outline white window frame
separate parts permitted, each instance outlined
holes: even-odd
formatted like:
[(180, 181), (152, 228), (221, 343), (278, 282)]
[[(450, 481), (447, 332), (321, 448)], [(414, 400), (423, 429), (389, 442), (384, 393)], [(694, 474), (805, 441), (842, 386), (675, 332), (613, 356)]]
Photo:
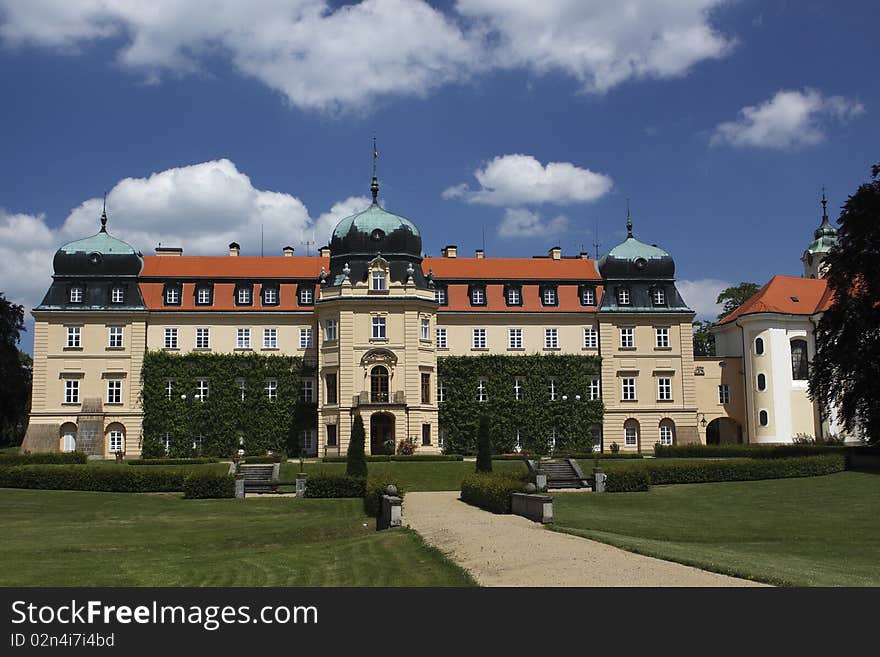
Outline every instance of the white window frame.
[(595, 306), (596, 302), (595, 289), (591, 287), (584, 287), (582, 290), (582, 296), (581, 300), (583, 306)]
[(299, 349), (310, 349), (313, 345), (313, 331), (311, 327), (306, 327), (304, 328), (300, 328), (299, 335)]
[(124, 435), (122, 431), (113, 430), (108, 433), (108, 441), (109, 451), (112, 453), (123, 451), (124, 447)]
[(240, 401), (245, 401), (247, 396), (247, 384), (246, 379), (240, 378), (236, 380), (236, 383), (239, 391), (239, 395)]
[(634, 327), (620, 327), (620, 347), (626, 349), (635, 348), (634, 335)]
[(314, 389), (314, 382), (310, 379), (302, 379), (300, 393), (300, 398), (304, 403), (313, 403), (315, 398)]
[(118, 304), (124, 302), (124, 289), (120, 286), (114, 286), (111, 290), (111, 303)]
[(730, 404), (730, 388), (729, 384), (718, 384), (719, 404)]
[(471, 299), (472, 305), (485, 305), (486, 301), (485, 294), (485, 290), (481, 287), (474, 287), (471, 291)]
[(661, 445), (670, 446), (674, 444), (674, 428), (667, 423), (661, 423), (659, 426), (659, 441)]
[(589, 380), (588, 387), (588, 396), (590, 400), (597, 400), (601, 399), (601, 383), (599, 378), (594, 378)]
[(108, 379), (106, 383), (106, 404), (122, 404), (122, 381), (119, 379)]
[(70, 292), (69, 299), (70, 303), (82, 303), (83, 299), (83, 286), (74, 286), (70, 288)]
[(210, 327), (197, 327), (195, 333), (195, 349), (210, 349)]
[(508, 328), (508, 349), (515, 350), (523, 349), (523, 330), (520, 328)]
[(271, 327), (273, 328), (263, 328), (263, 349), (277, 349), (278, 344), (277, 335), (277, 328)]
[(487, 384), (486, 379), (479, 379), (477, 389), (477, 402), (488, 402)]
[(430, 320), (427, 318), (421, 318), (420, 325), (420, 339), (423, 341), (430, 341)]
[(300, 287), (298, 291), (299, 295), (300, 305), (310, 305), (314, 303), (314, 298), (313, 289), (308, 287)]
[(387, 273), (383, 270), (373, 270), (371, 276), (371, 290), (376, 291), (383, 291), (387, 290)]
[(79, 394), (80, 390), (79, 379), (65, 379), (64, 404), (79, 404), (80, 402)]
[(197, 295), (197, 305), (209, 305), (211, 300), (211, 292), (209, 288), (205, 286), (201, 286), (197, 288), (196, 297)]
[(514, 383), (514, 399), (519, 401), (523, 399), (523, 380), (520, 378), (515, 378)]
[(557, 401), (559, 397), (559, 392), (556, 378), (550, 378), (548, 386), (549, 388), (549, 397), (550, 401)]
[(672, 377), (657, 377), (657, 401), (672, 401)]
[(81, 335), (81, 327), (75, 326), (67, 326), (67, 331), (66, 348), (81, 348), (82, 344)]
[(264, 304), (269, 305), (276, 305), (278, 302), (278, 289), (273, 286), (267, 286), (263, 288), (263, 300)]
[(199, 378), (197, 381), (197, 390), (196, 397), (199, 401), (203, 402), (208, 399), (210, 392), (210, 387), (208, 379), (204, 378)]
[(165, 388), (166, 394), (167, 399), (172, 400), (174, 393), (174, 380), (167, 379)]
[(250, 328), (236, 328), (236, 349), (251, 349), (251, 332)]
[(543, 302), (545, 306), (553, 306), (557, 305), (557, 294), (555, 288), (545, 288), (543, 294)]
[(664, 305), (666, 304), (665, 291), (661, 288), (656, 288), (653, 292), (653, 304), (657, 306)]
[(333, 341), (337, 340), (337, 323), (335, 319), (327, 319), (325, 325), (325, 341)]
[(473, 349), (486, 349), (488, 344), (487, 339), (487, 332), (486, 328), (472, 328), (472, 345)]
[(438, 404), (446, 401), (446, 388), (444, 383), (438, 378), (437, 383), (437, 391), (436, 396)]
[(274, 401), (277, 399), (277, 395), (278, 383), (276, 379), (268, 379), (266, 383), (265, 389), (268, 401)]
[(172, 436), (171, 432), (165, 432), (160, 439), (162, 443), (164, 449), (164, 453), (167, 455), (170, 451)]
[(637, 381), (635, 377), (621, 377), (621, 397), (622, 401), (637, 401)]
[(598, 349), (598, 330), (594, 327), (584, 327), (583, 331), (584, 339), (584, 343), (583, 345), (585, 349)]
[(179, 349), (178, 330), (176, 327), (164, 327), (164, 339), (163, 343), (165, 349)]
[(435, 301), (440, 305), (447, 305), (447, 292), (446, 288), (442, 286), (435, 289)]
[(387, 339), (387, 327), (386, 318), (383, 316), (372, 316), (372, 331), (371, 335), (373, 340), (382, 340)]
[(618, 305), (630, 305), (631, 301), (630, 290), (627, 288), (619, 288), (617, 292), (618, 292)]
[(522, 302), (520, 289), (517, 287), (509, 287), (507, 295), (507, 304), (513, 306), (519, 306)]
[(639, 430), (638, 426), (625, 426), (625, 446), (630, 447), (638, 447)]
[(668, 327), (655, 327), (655, 347), (658, 348), (665, 349), (670, 347), (670, 332)]
[(237, 303), (240, 305), (250, 305), (252, 302), (252, 288), (244, 286), (238, 289), (237, 296)]
[(171, 286), (166, 288), (165, 293), (165, 305), (178, 305), (180, 302), (180, 291), (176, 286)]
[(545, 328), (545, 333), (544, 348), (547, 349), (554, 349), (554, 350), (559, 348), (559, 343), (558, 328)]
[(447, 330), (444, 326), (444, 328), (436, 328), (435, 332), (436, 340), (436, 349), (448, 349), (447, 334)]

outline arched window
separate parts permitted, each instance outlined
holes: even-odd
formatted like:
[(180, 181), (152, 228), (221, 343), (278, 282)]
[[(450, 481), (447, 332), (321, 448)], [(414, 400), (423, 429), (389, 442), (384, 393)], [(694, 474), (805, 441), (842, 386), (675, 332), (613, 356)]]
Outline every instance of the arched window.
[(768, 426), (769, 422), (769, 416), (768, 411), (764, 410), (760, 410), (759, 415), (759, 424), (763, 427)]
[(389, 377), (388, 370), (383, 366), (375, 366), (371, 372), (371, 402), (385, 402), (389, 401)]
[(759, 337), (755, 339), (754, 346), (755, 344), (755, 351), (756, 355), (764, 355), (764, 339)]
[(766, 375), (760, 372), (757, 376), (757, 390), (762, 391), (766, 390)]
[(638, 447), (639, 437), (639, 422), (633, 419), (629, 419), (624, 423), (625, 441), (625, 446), (630, 447)]
[(796, 339), (791, 341), (791, 354), (792, 376), (793, 380), (804, 380), (808, 379), (807, 343), (802, 339)]
[(123, 425), (119, 423), (113, 423), (109, 425), (106, 433), (108, 450), (110, 453), (123, 452), (125, 451), (125, 429)]
[(67, 422), (63, 424), (60, 431), (61, 437), (61, 450), (64, 452), (71, 452), (75, 451), (76, 447), (77, 428), (76, 424)]
[(659, 435), (660, 439), (659, 441), (661, 445), (673, 445), (675, 436), (675, 426), (673, 420), (665, 419), (659, 423)]

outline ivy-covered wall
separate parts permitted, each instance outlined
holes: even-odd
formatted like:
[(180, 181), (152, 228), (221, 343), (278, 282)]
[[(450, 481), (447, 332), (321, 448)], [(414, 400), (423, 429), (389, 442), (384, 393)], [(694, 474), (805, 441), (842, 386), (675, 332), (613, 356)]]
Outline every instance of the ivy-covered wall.
[[(488, 417), (494, 453), (510, 453), (514, 451), (518, 428), (523, 451), (533, 454), (549, 454), (551, 431), (556, 428), (558, 435), (556, 443), (557, 451), (587, 452), (592, 448), (591, 426), (601, 425), (604, 409), (601, 400), (589, 401), (589, 381), (600, 376), (600, 357), (563, 354), (512, 356), (496, 355), (438, 357), (438, 380), (445, 388), (445, 401), (439, 404), (439, 423), (446, 453), (475, 453), (477, 430), (481, 414)], [(480, 378), (486, 381), (488, 400), (483, 402), (478, 401), (478, 385)], [(515, 399), (514, 384), (516, 378), (522, 379), (522, 400)], [(557, 401), (550, 401), (550, 379), (555, 379), (557, 387)]]
[[(143, 450), (145, 457), (162, 448), (161, 439), (167, 431), (171, 433), (170, 457), (192, 456), (194, 437), (200, 435), (202, 440), (200, 452), (206, 455), (229, 456), (239, 448), (239, 437), (243, 437), (246, 454), (263, 454), (269, 451), (297, 455), (299, 448), (298, 431), (317, 427), (317, 404), (300, 402), (300, 383), (303, 375), (314, 376), (313, 370), (304, 366), (302, 358), (276, 355), (246, 354), (222, 354), (147, 352), (142, 370)], [(206, 401), (194, 400), (197, 390), (197, 380), (203, 378), (209, 381), (209, 393)], [(277, 396), (275, 400), (268, 399), (266, 386), (269, 379), (277, 380)], [(246, 382), (245, 400), (241, 400), (240, 379)], [(169, 400), (166, 385), (169, 380), (173, 381), (172, 393)], [(187, 402), (181, 399), (182, 394), (187, 394)]]

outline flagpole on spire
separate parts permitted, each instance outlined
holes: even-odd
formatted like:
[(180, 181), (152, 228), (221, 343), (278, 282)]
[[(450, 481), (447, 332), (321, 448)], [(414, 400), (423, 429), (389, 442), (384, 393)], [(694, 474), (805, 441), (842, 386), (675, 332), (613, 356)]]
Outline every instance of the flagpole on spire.
[(378, 152), (376, 142), (376, 137), (374, 134), (373, 141), (373, 157), (372, 172), (371, 191), (374, 205), (379, 205), (377, 200), (379, 188), (377, 174), (377, 164)]
[(103, 196), (103, 207), (101, 219), (101, 232), (106, 232), (106, 225), (108, 220), (106, 212), (106, 201), (107, 193), (105, 192)]
[(632, 222), (630, 212), (630, 201), (627, 197), (627, 216), (626, 220), (627, 234), (628, 239), (633, 237), (632, 228)]

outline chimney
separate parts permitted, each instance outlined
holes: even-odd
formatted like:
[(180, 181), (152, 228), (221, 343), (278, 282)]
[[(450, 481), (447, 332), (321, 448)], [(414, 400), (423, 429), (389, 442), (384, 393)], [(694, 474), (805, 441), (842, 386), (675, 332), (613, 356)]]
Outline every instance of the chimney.
[(329, 258), (330, 256), (330, 250), (329, 246), (324, 246), (319, 249), (319, 254), (321, 258)]
[(457, 246), (453, 245), (447, 245), (441, 249), (442, 257), (447, 258), (457, 258)]
[(294, 248), (291, 246), (284, 246), (282, 252), (283, 250), (283, 256), (286, 257), (292, 257), (294, 253)]
[(580, 259), (584, 259), (585, 260), (590, 259), (590, 256), (588, 252), (580, 252), (579, 255)]
[(560, 260), (562, 256), (562, 249), (558, 246), (554, 246), (549, 250), (548, 255), (554, 260)]
[(236, 257), (240, 255), (240, 245), (234, 241), (229, 244), (229, 256)]
[(482, 249), (477, 249), (475, 253), (475, 257), (478, 259), (483, 259), (484, 257), (484, 250)]
[(182, 256), (183, 251), (183, 247), (168, 247), (156, 246), (155, 251), (157, 256), (169, 257), (170, 256)]

